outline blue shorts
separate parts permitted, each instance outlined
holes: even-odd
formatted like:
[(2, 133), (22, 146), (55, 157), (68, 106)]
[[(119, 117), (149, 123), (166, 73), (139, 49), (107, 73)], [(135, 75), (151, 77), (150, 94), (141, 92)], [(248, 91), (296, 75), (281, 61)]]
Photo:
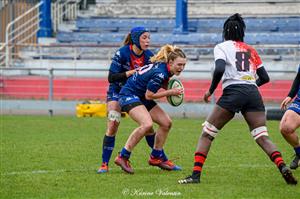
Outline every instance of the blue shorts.
[(294, 100), (291, 104), (287, 110), (291, 110), (299, 114), (300, 116), (300, 101), (298, 100)]
[(120, 95), (119, 99), (119, 103), (122, 111), (127, 113), (133, 108), (140, 105), (144, 105), (147, 109), (149, 111), (155, 106), (158, 104), (153, 100), (146, 100), (145, 98), (141, 98), (135, 95)]
[(107, 102), (110, 101), (118, 101), (120, 96), (119, 93), (121, 89), (122, 88), (117, 88), (111, 85), (110, 85), (107, 92)]

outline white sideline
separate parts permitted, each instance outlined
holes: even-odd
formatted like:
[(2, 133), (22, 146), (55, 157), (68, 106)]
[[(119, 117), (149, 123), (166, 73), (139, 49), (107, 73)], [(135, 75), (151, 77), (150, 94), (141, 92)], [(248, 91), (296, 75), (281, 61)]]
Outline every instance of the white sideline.
[[(88, 169), (68, 169), (48, 170), (43, 170), (23, 171), (19, 171), (7, 172), (1, 173), (1, 176), (5, 176), (22, 175), (41, 174), (54, 174), (63, 173), (82, 172), (95, 171), (96, 174), (96, 168), (92, 168)], [(231, 168), (240, 168), (244, 169), (259, 168), (271, 168), (276, 167), (270, 163), (271, 164), (256, 164), (252, 165), (248, 164), (241, 164), (234, 166), (229, 167)], [(134, 168), (135, 171), (140, 170), (145, 170), (156, 169), (150, 166), (148, 167), (144, 167)], [(215, 166), (205, 166), (205, 168), (224, 168), (224, 165), (217, 165)], [(110, 171), (113, 170), (117, 170), (115, 167), (114, 169), (110, 169)], [(188, 168), (191, 170), (192, 168), (193, 167)]]

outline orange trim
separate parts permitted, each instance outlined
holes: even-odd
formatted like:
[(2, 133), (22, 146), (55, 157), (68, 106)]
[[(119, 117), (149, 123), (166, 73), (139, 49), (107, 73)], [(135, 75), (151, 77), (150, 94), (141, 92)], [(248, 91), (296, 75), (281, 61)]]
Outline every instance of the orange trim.
[(205, 162), (206, 158), (202, 156), (195, 156), (194, 160), (195, 158), (195, 162), (199, 162), (203, 164)]
[(198, 166), (194, 166), (193, 172), (194, 171), (200, 171), (201, 172), (202, 171), (202, 167)]

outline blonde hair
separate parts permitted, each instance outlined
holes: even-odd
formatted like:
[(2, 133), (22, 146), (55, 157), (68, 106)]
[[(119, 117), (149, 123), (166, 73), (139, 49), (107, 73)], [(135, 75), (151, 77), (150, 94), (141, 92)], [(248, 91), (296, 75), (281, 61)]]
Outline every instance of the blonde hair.
[(151, 57), (150, 61), (154, 63), (155, 62), (163, 62), (167, 63), (172, 60), (172, 61), (176, 59), (178, 57), (186, 58), (186, 56), (184, 52), (179, 48), (176, 46), (174, 46), (167, 44), (163, 46), (162, 46), (158, 53), (152, 57)]

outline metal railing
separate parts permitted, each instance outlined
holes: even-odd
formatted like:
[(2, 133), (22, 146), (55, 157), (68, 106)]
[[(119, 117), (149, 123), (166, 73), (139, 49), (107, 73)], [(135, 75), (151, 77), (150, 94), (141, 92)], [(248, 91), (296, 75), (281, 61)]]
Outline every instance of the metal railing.
[(54, 33), (56, 33), (60, 24), (63, 23), (64, 20), (74, 20), (77, 18), (80, 0), (59, 0), (51, 4), (51, 9), (53, 29)]
[[(39, 9), (40, 5), (44, 2), (40, 2), (30, 9), (26, 11), (26, 12), (15, 19), (7, 25), (6, 30), (6, 35), (4, 49), (5, 47), (5, 66), (7, 67), (12, 63), (10, 63), (13, 57), (13, 52), (16, 51), (14, 44), (16, 43), (21, 44), (26, 42), (30, 40), (35, 37), (37, 32), (39, 29), (39, 24), (40, 20), (39, 16), (40, 12)], [(28, 19), (21, 22), (23, 22), (22, 24), (15, 27), (14, 26), (15, 24), (20, 22), (20, 21), (24, 19)], [(4, 64), (0, 62), (0, 66)]]

